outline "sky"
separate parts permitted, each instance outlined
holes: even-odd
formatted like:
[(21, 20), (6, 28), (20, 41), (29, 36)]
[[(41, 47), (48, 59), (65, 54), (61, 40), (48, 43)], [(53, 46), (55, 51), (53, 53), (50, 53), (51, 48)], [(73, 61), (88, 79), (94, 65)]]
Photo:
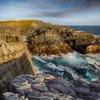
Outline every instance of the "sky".
[(41, 20), (45, 22), (48, 22), (53, 24), (66, 25), (100, 25), (100, 0), (0, 0), (0, 21), (11, 20)]

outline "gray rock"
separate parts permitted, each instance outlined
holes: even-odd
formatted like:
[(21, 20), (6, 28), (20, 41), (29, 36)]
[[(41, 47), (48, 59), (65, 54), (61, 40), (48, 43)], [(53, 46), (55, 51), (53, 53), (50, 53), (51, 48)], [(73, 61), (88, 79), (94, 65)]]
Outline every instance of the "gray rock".
[(82, 87), (76, 87), (78, 88), (74, 88), (74, 90), (78, 96), (88, 95), (89, 93), (89, 89)]
[(71, 87), (71, 85), (67, 80), (62, 77), (58, 77), (52, 80), (48, 81), (48, 83), (60, 84), (65, 87)]
[(48, 92), (48, 90), (46, 86), (44, 85), (46, 84), (41, 83), (43, 84), (34, 84), (33, 83), (32, 88), (41, 92)]
[(50, 92), (54, 92), (52, 91), (50, 91), (52, 88), (58, 91), (58, 93), (68, 93), (65, 87), (60, 84), (53, 84), (51, 83), (46, 86), (50, 89), (49, 90)]
[(5, 93), (3, 94), (4, 98), (4, 100), (28, 100), (30, 99), (23, 97), (25, 96), (20, 96), (19, 94), (15, 94), (10, 92)]
[(89, 84), (89, 87), (91, 91), (93, 91), (100, 92), (100, 80), (96, 81), (94, 81)]
[[(97, 92), (97, 90), (100, 91), (97, 88), (98, 86), (99, 88), (99, 82), (96, 82), (98, 81), (92, 83), (92, 81), (89, 86), (88, 88), (88, 84), (84, 82), (83, 82), (82, 86), (84, 87), (72, 87), (72, 85), (65, 79), (63, 77), (50, 75), (49, 74), (47, 75), (41, 75), (41, 74), (36, 76), (28, 75), (24, 75), (17, 77), (13, 80), (11, 84), (12, 84), (13, 91), (20, 95), (18, 95), (11, 93), (9, 95), (9, 93), (4, 94), (4, 96), (5, 100), (27, 100), (27, 97), (30, 100), (99, 100), (100, 98), (100, 92)], [(95, 86), (96, 88), (94, 88)], [(91, 90), (92, 88), (92, 92)]]
[(99, 98), (100, 100), (100, 93), (97, 93), (97, 98)]

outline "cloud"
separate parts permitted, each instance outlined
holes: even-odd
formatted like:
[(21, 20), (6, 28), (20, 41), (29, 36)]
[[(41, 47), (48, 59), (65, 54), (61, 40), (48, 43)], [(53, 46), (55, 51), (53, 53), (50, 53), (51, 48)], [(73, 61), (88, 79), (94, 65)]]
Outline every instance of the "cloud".
[(30, 14), (27, 16), (34, 17), (60, 17), (58, 18), (63, 17), (69, 16), (73, 13), (70, 11), (64, 10), (66, 11), (46, 11), (40, 12), (36, 14)]
[(7, 6), (8, 9), (12, 9), (15, 10), (13, 9), (18, 10), (24, 10), (22, 11), (26, 10), (24, 11), (29, 10), (28, 8), (24, 7), (12, 6)]
[[(30, 9), (33, 10), (33, 14), (32, 12), (27, 15), (27, 16), (32, 17), (59, 17), (57, 18), (64, 17), (62, 18), (66, 17), (69, 17), (74, 15), (75, 14), (82, 12), (87, 12), (92, 11), (96, 9), (100, 9), (100, 0), (29, 0), (26, 2), (30, 3)], [(40, 9), (42, 10), (35, 12), (34, 11), (35, 8)]]
[[(56, 22), (56, 18), (59, 18), (65, 20), (65, 19), (68, 20), (71, 18), (70, 22), (73, 21), (73, 18), (76, 17), (78, 21), (79, 20), (79, 16), (83, 18), (81, 19), (84, 19), (84, 16), (88, 15), (89, 17), (94, 16), (96, 16), (96, 19), (99, 15), (100, 17), (100, 14), (98, 14), (99, 10), (97, 9), (100, 9), (100, 0), (1, 0), (0, 3), (0, 13), (1, 11), (0, 17), (7, 19), (9, 18), (22, 19), (36, 19), (34, 18), (38, 19), (49, 20), (55, 19), (54, 22)], [(88, 12), (93, 12), (91, 15), (88, 14)], [(96, 14), (94, 13), (96, 10), (97, 12)], [(6, 12), (10, 12), (11, 13), (6, 13)]]
[(0, 10), (1, 14), (2, 13), (6, 11)]
[(68, 7), (69, 5), (75, 7), (83, 8), (88, 7), (86, 8), (91, 8), (95, 6), (96, 7), (100, 7), (100, 0), (29, 0), (26, 2), (30, 3), (30, 6), (40, 8), (46, 8), (51, 9), (49, 8), (53, 9), (51, 8), (56, 8), (64, 6), (66, 6), (67, 9), (67, 5)]
[(0, 13), (9, 13), (9, 11), (1, 10), (0, 9)]

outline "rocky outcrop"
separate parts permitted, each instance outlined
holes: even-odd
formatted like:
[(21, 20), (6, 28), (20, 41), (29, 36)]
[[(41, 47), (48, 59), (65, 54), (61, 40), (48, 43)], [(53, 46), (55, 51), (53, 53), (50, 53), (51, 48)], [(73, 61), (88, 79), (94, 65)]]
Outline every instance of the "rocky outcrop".
[[(44, 53), (49, 54), (56, 54), (61, 55), (59, 54), (64, 53), (73, 52), (71, 51), (75, 50), (81, 53), (88, 53), (90, 52), (86, 52), (89, 45), (96, 44), (100, 45), (98, 40), (98, 42), (97, 43), (97, 39), (95, 39), (94, 35), (92, 33), (88, 32), (82, 32), (72, 29), (68, 27), (60, 26), (52, 26), (54, 25), (44, 28), (46, 27), (43, 27), (39, 28), (34, 31), (31, 35), (29, 35), (27, 40), (29, 49), (33, 54), (39, 54), (43, 53), (44, 55)], [(100, 52), (100, 48), (98, 48), (99, 50), (97, 50), (94, 52), (91, 53), (96, 53), (98, 51)], [(54, 47), (56, 48), (51, 48)], [(61, 50), (62, 49), (64, 50)], [(50, 51), (52, 52), (49, 52)]]
[(97, 43), (100, 43), (100, 37), (97, 37), (95, 38)]
[(2, 100), (2, 94), (7, 91), (11, 91), (10, 82), (17, 76), (23, 74), (29, 74), (36, 75), (36, 71), (32, 62), (30, 56), (29, 52), (25, 43), (20, 42), (18, 43), (8, 43), (10, 44), (5, 43), (1, 44), (0, 49), (0, 100)]
[[(71, 28), (67, 26), (54, 25), (47, 23), (42, 22), (44, 21), (27, 20), (23, 20), (21, 21), (14, 21), (0, 22), (0, 35), (5, 34), (6, 38), (4, 39), (1, 37), (2, 38), (0, 42), (2, 43), (3, 41), (4, 40), (9, 43), (9, 42), (18, 41), (18, 39), (17, 35), (20, 35), (21, 40), (27, 42), (28, 46), (30, 52), (36, 55), (51, 55), (55, 54), (60, 55), (61, 53), (65, 53), (72, 52), (75, 50), (81, 53), (89, 53), (91, 52), (87, 52), (88, 50), (87, 51), (88, 46), (95, 45), (100, 45), (100, 38), (95, 37), (91, 32), (82, 32)], [(91, 49), (93, 52), (91, 53), (96, 53), (99, 52), (100, 54), (100, 48), (98, 51), (98, 49), (94, 51), (95, 50), (91, 48)], [(12, 35), (15, 35), (14, 39), (13, 37), (12, 39)]]
[(13, 98), (23, 98), (20, 100), (99, 100), (100, 98), (100, 81), (96, 81), (89, 83), (91, 84), (86, 83), (81, 85), (81, 87), (73, 87), (67, 80), (62, 77), (58, 75), (42, 74), (40, 74), (36, 76), (28, 75), (23, 75), (19, 76), (12, 81), (11, 83), (13, 91), (13, 93), (5, 93), (4, 96), (4, 100), (16, 100)]
[(20, 42), (21, 38), (21, 37), (18, 36), (20, 35), (13, 35), (15, 36), (9, 35), (4, 35), (0, 34), (0, 44), (5, 43), (16, 42)]
[(94, 81), (90, 83), (89, 87), (91, 91), (100, 92), (100, 80), (96, 81)]
[(91, 45), (87, 46), (86, 50), (85, 51), (86, 54), (93, 53), (100, 53), (100, 44), (94, 44), (96, 45)]
[[(66, 99), (71, 100), (73, 97), (67, 94), (68, 92), (73, 95), (75, 95), (75, 93), (73, 89), (71, 90), (73, 91), (68, 90), (68, 88), (71, 88), (71, 84), (68, 81), (61, 77), (57, 77), (47, 74), (43, 74), (45, 75), (39, 75), (35, 77), (31, 75), (24, 75), (20, 76), (13, 80), (11, 84), (12, 84), (12, 86), (14, 93), (18, 93), (22, 95), (24, 95), (22, 96), (28, 98), (28, 100), (33, 100), (31, 99), (36, 100), (62, 100)], [(11, 96), (9, 97), (8, 98), (6, 94), (4, 94), (4, 100), (11, 99)]]

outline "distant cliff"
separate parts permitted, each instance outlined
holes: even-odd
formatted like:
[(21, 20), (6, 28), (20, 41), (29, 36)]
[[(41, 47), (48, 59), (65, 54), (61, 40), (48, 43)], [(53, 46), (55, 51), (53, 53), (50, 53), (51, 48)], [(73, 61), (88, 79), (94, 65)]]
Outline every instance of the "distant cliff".
[[(89, 52), (88, 47), (89, 46), (91, 45), (100, 45), (100, 38), (96, 38), (91, 32), (82, 32), (78, 30), (70, 28), (71, 27), (66, 26), (54, 25), (37, 20), (24, 20), (20, 21), (8, 21), (0, 22), (0, 35), (4, 34), (6, 36), (6, 40), (9, 44), (10, 41), (18, 41), (17, 37), (20, 35), (20, 39), (25, 42), (27, 42), (27, 43), (29, 50), (32, 54), (39, 55), (49, 55), (53, 54), (60, 55), (61, 53), (65, 53), (65, 54), (69, 52), (73, 52), (75, 50), (81, 53), (93, 53), (98, 53), (100, 50), (100, 46), (98, 46), (97, 50), (94, 52), (94, 48), (92, 52), (92, 48), (91, 47), (91, 52)], [(4, 39), (1, 37), (2, 38), (0, 42), (2, 43)], [(16, 36), (12, 39), (12, 35)]]

